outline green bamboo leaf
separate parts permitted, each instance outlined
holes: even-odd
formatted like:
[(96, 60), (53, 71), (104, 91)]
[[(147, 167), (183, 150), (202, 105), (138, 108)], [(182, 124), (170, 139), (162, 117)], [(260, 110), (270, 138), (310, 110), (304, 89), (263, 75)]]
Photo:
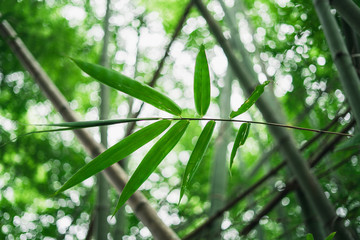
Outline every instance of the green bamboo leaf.
[(337, 232), (335, 232), (331, 233), (328, 237), (327, 236), (325, 240), (332, 240), (334, 237), (336, 233)]
[(306, 240), (314, 240), (313, 235), (310, 233), (309, 232), (306, 236)]
[(339, 151), (353, 149), (357, 148), (358, 149), (360, 145), (360, 134), (358, 134), (346, 140), (337, 147), (336, 146), (335, 151)]
[(250, 96), (240, 107), (237, 111), (232, 111), (230, 115), (230, 118), (233, 118), (247, 111), (251, 106), (255, 104), (256, 100), (257, 101), (264, 91), (265, 86), (269, 84), (271, 82), (269, 81), (265, 81), (264, 83), (257, 86)]
[(145, 156), (144, 158), (133, 174), (124, 188), (117, 204), (116, 209), (113, 214), (114, 215), (146, 180), (166, 156), (175, 146), (181, 138), (190, 122), (188, 121), (182, 120), (177, 123), (163, 136), (158, 140)]
[(210, 104), (210, 80), (209, 69), (205, 51), (205, 47), (201, 44), (200, 50), (197, 56), (196, 60), (194, 76), (194, 95), (195, 105), (197, 112), (200, 116), (204, 116), (206, 113)]
[(209, 144), (215, 125), (215, 121), (209, 121), (204, 128), (194, 148), (190, 157), (187, 165), (185, 171), (182, 181), (181, 188), (179, 203), (180, 203), (186, 188), (191, 181), (197, 170), (204, 156)]
[(178, 116), (180, 116), (182, 111), (180, 107), (168, 97), (151, 87), (135, 80), (133, 80), (113, 70), (105, 68), (99, 65), (85, 62), (80, 60), (72, 59), (81, 69), (96, 80), (127, 94), (150, 104), (157, 108)]
[(124, 158), (138, 149), (156, 137), (164, 131), (170, 125), (171, 121), (167, 120), (161, 120), (150, 125), (128, 136), (116, 144), (105, 151), (83, 167), (74, 174), (55, 194), (66, 190), (83, 181), (93, 175), (101, 171)]
[(230, 163), (230, 170), (232, 166), (233, 165), (233, 161), (237, 152), (237, 149), (244, 144), (248, 136), (250, 128), (250, 123), (243, 123), (239, 129), (239, 130), (235, 139), (233, 147), (231, 152)]

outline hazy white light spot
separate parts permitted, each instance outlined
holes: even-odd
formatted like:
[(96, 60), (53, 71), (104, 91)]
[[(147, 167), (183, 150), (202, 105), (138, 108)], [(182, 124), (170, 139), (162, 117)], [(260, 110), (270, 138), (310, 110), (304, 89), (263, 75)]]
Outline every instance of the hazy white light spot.
[(286, 7), (286, 4), (290, 1), (288, 0), (276, 0), (276, 3), (282, 8)]
[(287, 74), (288, 75), (278, 77), (278, 79), (276, 82), (274, 91), (276, 96), (279, 97), (280, 97), (284, 96), (287, 92), (291, 92), (293, 89), (292, 81), (293, 79), (291, 75)]
[(103, 29), (100, 25), (96, 25), (92, 27), (87, 33), (88, 38), (91, 38), (95, 40), (95, 41), (99, 41), (103, 39), (104, 33)]
[(225, 230), (226, 229), (231, 226), (231, 221), (228, 219), (224, 219), (221, 225), (221, 229)]
[(189, 159), (189, 158), (190, 155), (188, 151), (181, 151), (179, 154), (179, 160), (185, 165), (186, 165)]
[(13, 188), (9, 187), (8, 187), (3, 191), (3, 195), (9, 202), (13, 202), (14, 200), (14, 192)]
[(253, 210), (249, 210), (245, 212), (243, 216), (243, 221), (247, 222), (251, 221), (254, 215), (254, 211)]
[(336, 214), (341, 217), (343, 218), (346, 217), (348, 210), (347, 209), (343, 207), (340, 207), (336, 209)]
[(316, 66), (312, 64), (309, 66), (309, 70), (313, 73), (317, 72), (316, 71)]
[(335, 95), (338, 99), (339, 102), (344, 102), (345, 98), (345, 97), (341, 90), (337, 89), (335, 91)]
[(326, 64), (326, 59), (323, 57), (318, 57), (317, 60), (318, 65), (323, 66)]
[(89, 188), (93, 186), (94, 184), (94, 177), (91, 177), (87, 179), (82, 182), (83, 185)]
[(290, 199), (288, 197), (284, 197), (286, 198), (283, 198), (281, 202), (283, 206), (287, 206), (290, 202)]
[(169, 178), (170, 177), (176, 172), (176, 168), (173, 166), (167, 166), (163, 169), (162, 169), (161, 173), (165, 178)]
[(268, 223), (269, 219), (268, 216), (265, 216), (261, 218), (259, 222), (260, 225), (264, 225)]
[(147, 227), (143, 227), (140, 231), (140, 235), (145, 238), (152, 236), (151, 235), (151, 234)]
[(176, 189), (172, 191), (171, 190), (170, 195), (169, 193), (166, 199), (169, 203), (177, 203), (180, 195), (180, 193), (179, 189)]
[(56, 221), (56, 225), (58, 229), (58, 232), (62, 234), (65, 234), (67, 229), (71, 224), (72, 220), (71, 221), (71, 217), (67, 216), (63, 216), (63, 217)]
[(83, 20), (85, 19), (86, 15), (86, 13), (84, 9), (80, 7), (69, 5), (65, 5), (61, 10), (61, 15), (66, 18), (69, 22), (69, 25), (73, 27), (73, 26), (80, 25)]
[(161, 187), (157, 189), (152, 189), (151, 191), (151, 195), (155, 197), (157, 199), (161, 199), (165, 198), (168, 194), (169, 190), (169, 188), (165, 186)]

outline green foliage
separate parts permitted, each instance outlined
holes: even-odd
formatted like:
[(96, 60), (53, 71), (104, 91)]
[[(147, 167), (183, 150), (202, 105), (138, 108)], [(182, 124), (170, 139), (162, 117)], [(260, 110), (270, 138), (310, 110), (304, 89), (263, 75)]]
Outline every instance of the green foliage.
[[(78, 185), (54, 198), (47, 198), (84, 165), (85, 154), (71, 133), (48, 133), (24, 137), (0, 149), (0, 230), (0, 239), (15, 238), (26, 234), (33, 239), (74, 237), (87, 230), (94, 204), (91, 180)], [(342, 91), (316, 15), (310, 1), (291, 1), (280, 7), (280, 2), (263, 0), (254, 2), (246, 0), (247, 9), (241, 12), (236, 0), (233, 9), (238, 23), (248, 20), (254, 31), (252, 43), (260, 54), (249, 53), (255, 64), (263, 64), (266, 69), (279, 65), (274, 74), (269, 71), (275, 92), (283, 87), (281, 75), (290, 75), (290, 88), (279, 98), (291, 123), (311, 128), (324, 128), (345, 105)], [(96, 97), (99, 86), (80, 76), (80, 70), (62, 56), (75, 56), (88, 62), (97, 62), (100, 42), (88, 37), (90, 30), (101, 23), (101, 19), (90, 6), (90, 1), (0, 1), (0, 9), (53, 80), (71, 103), (73, 109), (90, 120), (100, 99)], [(205, 220), (209, 205), (207, 199), (209, 191), (209, 172), (212, 166), (213, 147), (208, 147), (202, 162), (187, 189), (185, 204), (176, 205), (170, 198), (180, 186), (185, 163), (192, 153), (197, 137), (204, 131), (199, 123), (193, 122), (188, 128), (174, 150), (161, 166), (153, 172), (155, 177), (149, 179), (143, 191), (153, 205), (158, 205), (161, 213), (181, 220), (167, 222), (182, 238)], [(0, 38), (0, 120), (13, 120), (11, 130), (5, 124), (0, 127), (0, 143), (7, 142), (24, 132), (33, 131), (33, 127), (17, 123), (40, 122), (60, 122), (59, 116), (53, 110), (11, 52), (4, 41)], [(314, 170), (314, 174), (329, 172), (320, 181), (336, 208), (344, 208), (351, 228), (357, 229), (356, 220), (359, 215), (359, 159), (352, 149), (345, 149), (337, 153), (330, 153)], [(251, 175), (263, 153), (273, 145), (273, 139), (264, 126), (254, 126), (242, 152), (240, 162), (232, 167), (239, 171), (234, 171), (227, 190), (229, 202), (244, 189), (264, 175), (281, 160), (277, 152), (260, 166), (257, 172)], [(152, 11), (157, 10), (163, 18), (166, 32), (171, 33), (187, 1), (156, 1), (145, 1), (146, 11), (131, 3), (136, 9), (135, 16), (121, 14), (112, 25), (112, 41), (111, 54), (122, 55), (126, 59), (133, 59), (132, 52), (125, 50), (124, 38), (119, 36), (119, 29), (130, 29), (133, 36), (138, 29), (134, 26), (140, 12), (148, 25), (141, 26), (141, 32), (151, 33), (151, 27), (159, 29), (160, 34), (164, 34), (161, 25), (150, 21), (154, 15)], [(261, 221), (259, 227), (245, 238), (253, 240), (260, 239), (261, 232), (269, 239), (285, 239), (283, 225), (295, 230), (289, 232), (290, 238), (305, 238), (305, 229), (294, 194), (289, 194), (278, 208), (285, 208), (288, 215), (280, 218), (276, 211), (269, 212)], [(243, 226), (248, 223), (248, 216), (257, 212), (269, 202), (274, 194), (273, 183), (284, 182), (288, 176), (284, 170), (277, 174), (275, 182), (270, 182), (254, 193), (251, 197), (240, 202), (226, 214), (227, 228), (221, 230), (223, 239), (239, 238), (238, 234)], [(198, 12), (193, 11), (176, 43), (176, 50), (184, 46), (184, 52), (190, 52), (201, 43), (206, 44), (208, 57), (220, 56), (212, 48), (215, 43)], [(176, 55), (170, 54), (157, 87), (163, 92), (169, 91), (168, 84), (185, 94), (184, 84), (177, 79), (185, 80), (186, 66), (181, 71), (183, 75), (175, 78), (171, 69), (178, 64)], [(140, 67), (136, 73), (136, 80), (143, 82), (151, 78), (158, 61), (145, 56), (149, 51), (141, 46), (137, 63)], [(60, 15), (62, 8), (67, 4), (85, 8), (87, 17), (81, 25), (69, 27), (68, 21)], [(112, 90), (112, 106), (111, 117), (127, 116), (127, 97)], [(141, 236), (140, 231), (144, 227), (132, 214), (126, 213), (129, 224), (125, 234), (138, 239), (149, 239), (151, 236)], [(213, 105), (217, 104), (219, 97), (216, 91), (221, 90), (223, 75), (214, 71)], [(116, 58), (112, 62), (112, 68), (122, 72), (134, 68), (132, 64)], [(330, 139), (322, 138), (304, 152), (304, 156), (315, 156), (319, 148)], [(310, 132), (297, 131), (293, 133), (298, 143), (308, 141), (314, 134)], [(336, 132), (351, 120), (350, 114), (331, 128)], [(63, 231), (56, 225), (65, 218), (72, 219), (69, 227)], [(253, 107), (247, 110), (253, 120), (262, 120), (259, 112)], [(208, 6), (222, 25), (222, 13), (216, 11), (213, 2)], [(182, 116), (193, 116), (196, 112), (191, 109), (184, 109)], [(26, 228), (28, 216), (36, 216), (29, 223), (36, 228)], [(45, 115), (37, 116), (39, 108), (48, 109)], [(318, 65), (319, 56), (327, 60), (325, 65)], [(112, 199), (115, 207), (118, 194), (112, 191)], [(334, 167), (346, 158), (350, 159), (338, 168)], [(10, 191), (14, 191), (14, 199), (9, 198)], [(294, 29), (284, 34), (282, 29)], [(120, 138), (122, 131), (118, 132), (115, 138)], [(69, 229), (83, 229), (75, 233)], [(224, 32), (228, 33), (226, 26), (222, 26)], [(73, 201), (74, 193), (79, 201)], [(100, 123), (87, 123), (91, 126)], [(234, 136), (238, 129), (233, 129)], [(157, 196), (161, 190), (163, 195)]]
[(195, 105), (197, 112), (200, 116), (204, 116), (206, 113), (209, 107), (210, 103), (210, 80), (209, 69), (205, 51), (205, 47), (201, 44), (200, 49), (200, 50), (197, 56), (196, 61), (194, 76), (194, 97)]
[(306, 236), (306, 240), (314, 240), (314, 238), (312, 234), (310, 233), (309, 232)]
[(88, 63), (80, 60), (72, 60), (85, 72), (98, 81), (118, 90), (123, 92), (133, 97), (137, 98), (154, 106), (160, 109), (168, 112), (175, 115), (180, 116), (182, 111), (180, 107), (174, 102), (169, 98), (156, 90), (150, 87), (135, 80), (133, 80), (115, 71), (106, 68), (100, 65)]
[(183, 135), (189, 124), (189, 122), (183, 120), (178, 122), (161, 138), (156, 143), (150, 150), (146, 155), (131, 177), (128, 182), (125, 186), (122, 192), (113, 215), (120, 209), (131, 196), (145, 181), (154, 171), (161, 162), (166, 156), (175, 146), (179, 141)]
[(203, 158), (209, 145), (211, 138), (215, 125), (215, 121), (209, 121), (206, 125), (201, 133), (197, 142), (192, 152), (185, 170), (184, 177), (183, 175), (182, 181), (179, 202), (179, 204), (184, 194), (186, 189), (194, 176), (197, 170), (200, 165)]
[[(332, 240), (335, 236), (336, 232), (331, 233), (329, 236), (328, 236), (324, 239), (326, 240)], [(312, 234), (310, 233), (309, 232), (306, 236), (306, 240), (314, 240), (314, 238)]]
[(328, 236), (327, 236), (325, 240), (331, 240), (335, 237), (336, 233), (337, 232), (334, 232), (332, 233)]
[(256, 102), (260, 97), (264, 91), (265, 86), (269, 84), (270, 82), (271, 81), (266, 81), (262, 84), (258, 85), (247, 100), (241, 105), (237, 111), (232, 111), (230, 115), (230, 118), (233, 118), (247, 111), (250, 107), (256, 103)]
[(132, 134), (120, 141), (116, 144), (108, 149), (79, 170), (56, 192), (56, 194), (66, 190), (94, 175), (115, 163), (123, 159), (147, 143), (152, 140), (160, 134), (167, 129), (171, 122), (168, 120), (163, 120), (152, 124)]
[(240, 146), (244, 145), (247, 138), (249, 134), (250, 127), (250, 123), (243, 123), (240, 127), (236, 136), (233, 147), (231, 152), (230, 161), (230, 169), (232, 168), (233, 162), (234, 159), (238, 149)]

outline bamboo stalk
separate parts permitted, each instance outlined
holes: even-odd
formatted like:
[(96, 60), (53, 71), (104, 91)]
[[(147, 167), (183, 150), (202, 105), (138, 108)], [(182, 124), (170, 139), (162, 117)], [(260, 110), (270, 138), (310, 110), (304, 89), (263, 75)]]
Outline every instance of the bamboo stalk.
[[(98, 240), (106, 239), (107, 237), (109, 227), (108, 225), (107, 218), (109, 214), (109, 204), (110, 200), (108, 194), (109, 186), (105, 178), (102, 174), (97, 174), (97, 195), (95, 212), (95, 239)], [(101, 53), (99, 64), (107, 68), (109, 65), (108, 48), (110, 37), (109, 25), (109, 21), (111, 13), (110, 6), (111, 0), (106, 0), (106, 11), (103, 23), (104, 36), (103, 39), (103, 47)], [(99, 120), (107, 119), (109, 114), (110, 98), (110, 88), (105, 85), (100, 83), (100, 93)], [(105, 124), (105, 126), (100, 127), (100, 133), (101, 143), (106, 149), (108, 146), (108, 136), (107, 132), (108, 128)]]
[[(79, 121), (79, 119), (71, 109), (69, 106), (67, 101), (32, 55), (25, 45), (8, 22), (4, 20), (0, 25), (0, 35), (5, 39), (9, 46), (27, 71), (30, 73), (45, 95), (52, 103), (57, 110), (61, 114), (65, 121), (72, 122)], [(153, 235), (155, 239), (180, 239), (158, 216), (155, 210), (150, 205), (147, 199), (138, 191), (129, 199), (128, 203), (133, 210), (138, 219), (147, 227)], [(107, 179), (116, 189), (120, 194), (128, 179), (128, 177), (124, 170), (116, 164), (104, 170), (103, 172)], [(74, 131), (76, 135), (84, 147), (91, 156), (95, 157), (104, 151), (105, 149), (101, 144), (97, 143), (87, 131), (83, 129), (79, 129)]]
[[(325, 35), (330, 50), (332, 55), (333, 60), (336, 66), (339, 73), (340, 81), (343, 87), (350, 106), (357, 123), (357, 126), (360, 127), (360, 109), (358, 105), (360, 102), (360, 81), (358, 77), (350, 56), (343, 39), (336, 21), (334, 17), (331, 13), (330, 8), (328, 1), (322, 0), (313, 0), (314, 5), (317, 13)], [(348, 2), (345, 0), (343, 0), (340, 5)], [(359, 26), (360, 20), (355, 23)], [(354, 9), (358, 7), (354, 6), (355, 7), (349, 9)], [(356, 16), (360, 16), (359, 14)], [(344, 15), (345, 21), (346, 19)], [(349, 10), (348, 8), (345, 9)]]

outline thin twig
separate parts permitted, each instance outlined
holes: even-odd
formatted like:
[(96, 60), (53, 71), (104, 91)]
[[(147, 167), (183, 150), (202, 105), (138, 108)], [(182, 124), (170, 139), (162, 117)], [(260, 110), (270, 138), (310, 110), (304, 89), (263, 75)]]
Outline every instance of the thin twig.
[(153, 117), (149, 117), (147, 118), (140, 118), (118, 119), (107, 120), (89, 121), (74, 122), (66, 123), (44, 124), (31, 124), (29, 125), (42, 126), (59, 126), (64, 127), (85, 128), (94, 127), (106, 125), (110, 125), (122, 123), (142, 121), (155, 121), (164, 119), (174, 121), (180, 120), (197, 121), (212, 121), (229, 122), (233, 122), (248, 123), (265, 125), (270, 126), (280, 127), (299, 130), (306, 131), (321, 133), (326, 134), (341, 135), (339, 136), (353, 137), (353, 135), (345, 133), (328, 131), (324, 130), (307, 128), (304, 127), (294, 126), (283, 124), (267, 122), (256, 121), (246, 120), (230, 119), (216, 118), (182, 118), (174, 117), (176, 118)]

